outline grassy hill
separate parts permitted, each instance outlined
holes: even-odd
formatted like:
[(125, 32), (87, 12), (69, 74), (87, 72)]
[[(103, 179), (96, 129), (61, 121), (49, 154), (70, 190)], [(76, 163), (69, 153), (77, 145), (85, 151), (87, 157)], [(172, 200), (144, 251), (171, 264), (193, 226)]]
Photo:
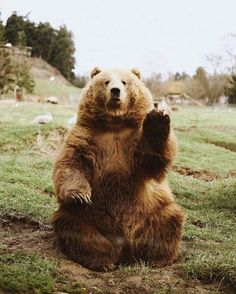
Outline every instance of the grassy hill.
[[(77, 101), (79, 95), (81, 90), (78, 88), (73, 86), (69, 81), (65, 79), (59, 71), (55, 68), (42, 59), (40, 58), (27, 58), (26, 62), (30, 72), (34, 79), (35, 83), (35, 88), (33, 94), (27, 94), (27, 98), (31, 100), (35, 100), (37, 101), (44, 100), (44, 98), (51, 96), (55, 96), (61, 101), (66, 102)], [(12, 92), (5, 96), (8, 98), (12, 98), (13, 94)], [(18, 57), (14, 56), (13, 58), (15, 59)]]
[(58, 70), (50, 65), (42, 59), (38, 58), (29, 58), (28, 61), (30, 71), (34, 78), (36, 84), (34, 92), (34, 95), (42, 97), (55, 96), (62, 100), (66, 100), (69, 101), (77, 99), (80, 93), (80, 89), (76, 88), (65, 79)]

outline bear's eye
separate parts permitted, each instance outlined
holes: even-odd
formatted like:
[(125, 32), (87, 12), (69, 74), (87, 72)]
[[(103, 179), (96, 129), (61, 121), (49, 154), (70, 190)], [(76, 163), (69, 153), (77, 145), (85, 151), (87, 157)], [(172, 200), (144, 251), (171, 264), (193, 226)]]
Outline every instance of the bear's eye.
[(123, 85), (126, 85), (126, 82), (122, 80)]
[(110, 81), (106, 81), (105, 84), (106, 85), (108, 85)]

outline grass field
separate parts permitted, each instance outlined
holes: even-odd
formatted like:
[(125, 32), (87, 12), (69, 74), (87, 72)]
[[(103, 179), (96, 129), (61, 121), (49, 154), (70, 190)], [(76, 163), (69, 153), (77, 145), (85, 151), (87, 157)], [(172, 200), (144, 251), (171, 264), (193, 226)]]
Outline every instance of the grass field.
[[(142, 264), (134, 267), (122, 267), (113, 272), (97, 273), (87, 270), (69, 260), (57, 250), (50, 224), (50, 218), (55, 207), (51, 177), (53, 161), (67, 131), (67, 121), (75, 111), (75, 106), (23, 103), (17, 108), (11, 104), (5, 104), (0, 101), (0, 289), (0, 293), (50, 293), (54, 292), (81, 293), (236, 293), (236, 110), (222, 112), (207, 108), (183, 109), (173, 113), (173, 123), (180, 146), (174, 168), (168, 176), (177, 201), (184, 209), (187, 217), (183, 239), (181, 256), (177, 263), (171, 266), (159, 269), (152, 269)], [(30, 123), (36, 114), (51, 112), (54, 118), (52, 124), (39, 126)]]

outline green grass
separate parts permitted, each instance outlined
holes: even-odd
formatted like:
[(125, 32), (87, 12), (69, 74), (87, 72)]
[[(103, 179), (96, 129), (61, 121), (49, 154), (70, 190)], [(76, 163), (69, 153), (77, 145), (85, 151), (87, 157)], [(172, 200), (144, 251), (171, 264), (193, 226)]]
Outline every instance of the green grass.
[(54, 96), (62, 98), (69, 98), (71, 102), (72, 101), (76, 101), (78, 98), (79, 94), (81, 90), (69, 84), (67, 85), (57, 81), (52, 81), (44, 79), (36, 78), (35, 79), (35, 85), (34, 94), (40, 96), (46, 97), (50, 96)]
[(0, 259), (0, 283), (1, 289), (7, 292), (16, 293), (52, 293), (53, 288), (55, 280), (57, 275), (56, 270), (56, 265), (53, 261), (43, 258), (36, 254), (27, 255), (17, 252), (10, 254), (5, 254), (1, 252)]
[[(173, 171), (169, 175), (170, 184), (178, 202), (184, 209), (186, 214), (186, 223), (184, 232), (183, 241), (186, 251), (183, 262), (179, 266), (179, 274), (182, 279), (197, 279), (205, 283), (225, 283), (236, 289), (236, 232), (235, 228), (236, 220), (236, 176), (235, 171), (236, 153), (234, 149), (236, 145), (236, 110), (229, 112), (216, 112), (209, 108), (188, 108), (173, 113), (173, 123), (179, 143), (179, 152), (175, 165), (197, 172), (199, 174), (186, 175)], [(67, 130), (67, 121), (75, 111), (75, 105), (57, 105), (22, 103), (18, 108), (8, 105), (0, 105), (0, 213), (21, 215), (44, 223), (48, 223), (55, 207), (55, 201), (53, 197), (53, 187), (51, 177), (53, 160)], [(56, 264), (51, 261), (38, 255), (27, 255), (17, 252), (3, 255), (0, 259), (0, 288), (7, 291), (26, 293), (49, 293), (54, 288)], [(52, 124), (39, 126), (30, 123), (36, 114), (51, 112), (54, 118)], [(205, 181), (197, 175), (208, 172), (215, 176), (214, 180)], [(153, 275), (155, 270), (147, 268), (145, 276)], [(169, 293), (166, 287), (156, 293)]]
[(187, 218), (184, 235), (187, 246), (186, 262), (182, 264), (182, 273), (188, 278), (193, 277), (201, 280), (205, 282), (223, 281), (236, 287), (236, 257), (235, 253), (236, 243), (236, 232), (235, 228), (236, 220), (236, 185), (235, 170), (236, 154), (233, 150), (225, 149), (224, 146), (217, 146), (216, 142), (224, 142), (225, 147), (236, 145), (236, 111), (219, 113), (206, 108), (207, 109), (186, 109), (174, 114), (174, 122), (180, 147), (180, 151), (177, 159), (176, 164), (201, 172), (209, 171), (217, 176), (216, 180), (208, 182), (197, 179), (190, 176), (184, 176), (172, 172), (170, 175), (170, 181), (178, 202), (185, 208)]

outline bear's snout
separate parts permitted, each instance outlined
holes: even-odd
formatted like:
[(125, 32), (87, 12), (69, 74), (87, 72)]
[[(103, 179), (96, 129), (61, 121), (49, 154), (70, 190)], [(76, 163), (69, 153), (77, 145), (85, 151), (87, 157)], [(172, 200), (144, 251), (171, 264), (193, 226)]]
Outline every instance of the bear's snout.
[(120, 92), (121, 92), (119, 88), (114, 88), (116, 87), (113, 88), (110, 90), (111, 94), (111, 100), (120, 100)]

